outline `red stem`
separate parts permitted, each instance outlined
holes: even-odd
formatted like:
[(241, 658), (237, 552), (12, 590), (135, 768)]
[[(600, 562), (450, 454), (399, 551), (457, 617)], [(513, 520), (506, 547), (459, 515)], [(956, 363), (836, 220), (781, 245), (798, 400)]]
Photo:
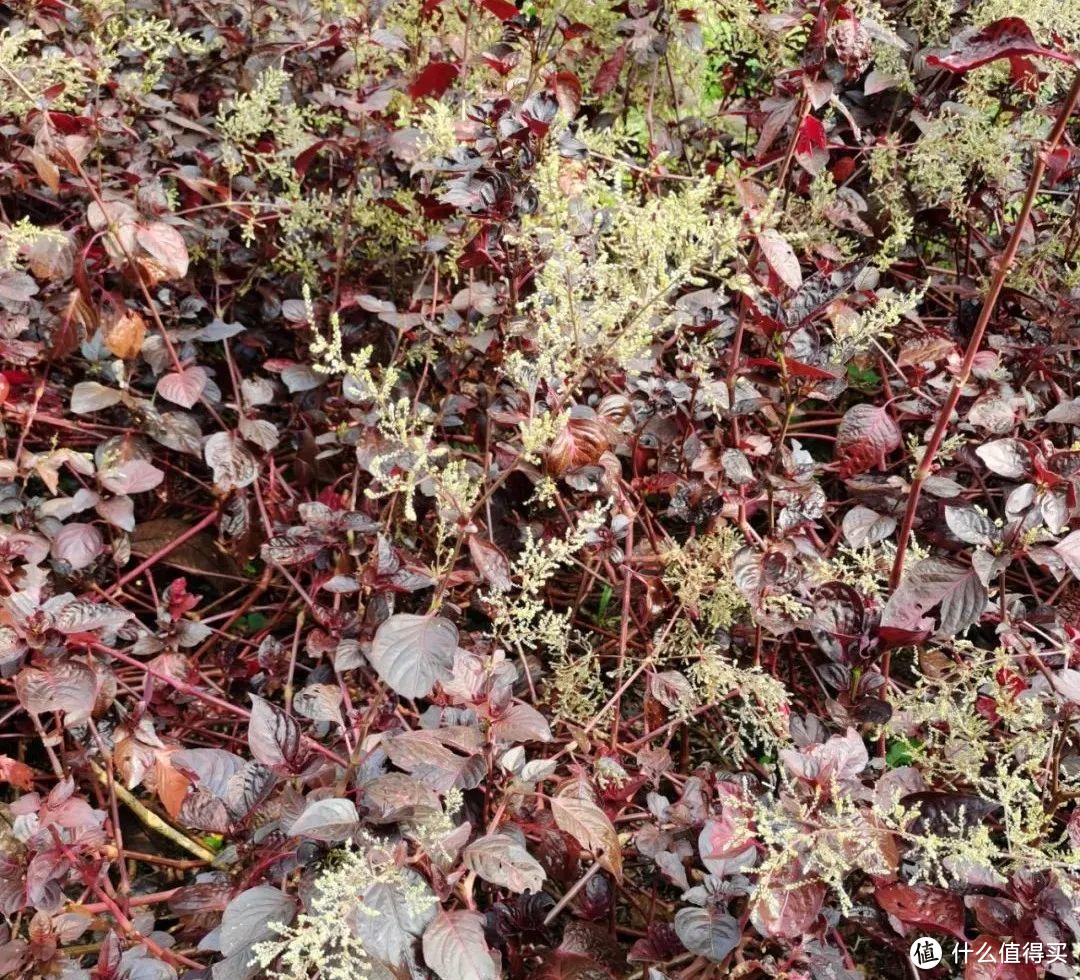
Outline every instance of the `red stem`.
[[(165, 902), (172, 898), (181, 888), (177, 887), (165, 891), (129, 896), (126, 903), (131, 907), (140, 907)], [(78, 911), (93, 915), (101, 914), (112, 909), (104, 902), (78, 905)]]
[(952, 416), (968, 378), (1007, 275), (1014, 261), (1049, 157), (1060, 141), (1080, 94), (1080, 72), (1074, 80), (1054, 127), (1041, 152), (1037, 153), (1021, 210), (1009, 241), (1000, 259), (966, 350), (964, 358), (945, 403), (941, 408), (929, 442), (913, 478), (890, 578), (890, 587), (895, 590), (902, 577), (905, 557), (923, 484), (930, 474), (934, 459), (946, 434)]
[[(251, 714), (249, 710), (187, 683), (155, 670), (150, 664), (142, 662), (123, 652), (97, 642), (93, 642), (89, 645), (96, 651), (139, 669), (154, 678), (181, 692), (250, 722)], [(300, 736), (311, 749), (343, 767), (347, 766), (346, 760), (319, 742), (306, 735)]]
[(113, 587), (113, 591), (121, 589), (174, 550), (208, 526), (216, 521), (219, 515), (218, 509), (212, 510), (199, 521), (146, 559), (132, 570), (119, 578)]

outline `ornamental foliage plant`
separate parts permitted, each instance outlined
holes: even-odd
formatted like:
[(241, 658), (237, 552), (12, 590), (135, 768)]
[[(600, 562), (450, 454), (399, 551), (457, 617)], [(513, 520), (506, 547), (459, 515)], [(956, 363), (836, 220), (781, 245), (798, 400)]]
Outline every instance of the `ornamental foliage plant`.
[[(0, 14), (0, 977), (76, 980), (604, 979), (848, 980), (926, 976), (1014, 980), (1077, 976), (1080, 927), (1080, 3), (1024, 0), (10, 0)], [(918, 974), (908, 951), (926, 937), (942, 944), (944, 964)]]

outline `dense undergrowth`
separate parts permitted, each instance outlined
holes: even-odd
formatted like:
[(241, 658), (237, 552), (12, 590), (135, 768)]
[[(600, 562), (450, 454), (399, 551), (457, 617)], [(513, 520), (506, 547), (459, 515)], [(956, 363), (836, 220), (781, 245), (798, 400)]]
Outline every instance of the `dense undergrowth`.
[(1079, 4), (1061, 1), (509, 0), (13, 0), (0, 13), (0, 702), (0, 976), (112, 979), (292, 977), (869, 979), (913, 976), (911, 940), (936, 936), (947, 959), (925, 975), (1010, 980), (1073, 976), (1080, 943), (1080, 364)]

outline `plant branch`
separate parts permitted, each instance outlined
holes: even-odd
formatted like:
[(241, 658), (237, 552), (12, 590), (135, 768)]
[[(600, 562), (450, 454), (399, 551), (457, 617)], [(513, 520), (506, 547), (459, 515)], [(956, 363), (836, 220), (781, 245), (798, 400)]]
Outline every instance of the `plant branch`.
[(1080, 72), (1075, 78), (1053, 128), (1041, 151), (1037, 153), (1021, 209), (1012, 234), (998, 264), (967, 347), (963, 361), (944, 404), (941, 408), (929, 442), (913, 477), (890, 576), (890, 588), (895, 589), (902, 578), (905, 558), (923, 485), (931, 472), (934, 459), (947, 432), (952, 416), (971, 371), (1006, 278), (1014, 262), (1048, 159), (1059, 143), (1080, 95)]

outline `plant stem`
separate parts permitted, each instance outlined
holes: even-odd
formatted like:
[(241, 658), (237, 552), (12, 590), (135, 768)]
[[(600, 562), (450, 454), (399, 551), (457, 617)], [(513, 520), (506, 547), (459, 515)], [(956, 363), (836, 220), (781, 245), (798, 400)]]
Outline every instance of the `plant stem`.
[[(141, 670), (150, 676), (181, 692), (250, 722), (251, 711), (185, 682), (167, 675), (123, 652), (94, 641), (90, 646), (98, 652)], [(347, 762), (335, 752), (308, 736), (302, 735), (302, 739), (306, 745), (329, 760), (343, 767), (347, 767)]]
[[(209, 864), (216, 858), (214, 853), (183, 834), (141, 803), (126, 787), (112, 779), (111, 783), (116, 795), (140, 821), (146, 827), (171, 841), (177, 846)], [(102, 784), (108, 786), (110, 782), (110, 775), (94, 762), (90, 760), (90, 766), (95, 775)]]
[(1080, 72), (1075, 78), (1053, 128), (1041, 151), (1036, 156), (1023, 203), (1010, 239), (999, 261), (960, 367), (948, 396), (940, 410), (929, 443), (912, 479), (906, 509), (897, 544), (897, 550), (890, 577), (890, 588), (895, 589), (901, 580), (907, 550), (923, 485), (930, 474), (934, 459), (947, 432), (952, 414), (966, 384), (1008, 273), (1014, 262), (1048, 159), (1059, 143), (1080, 95)]

